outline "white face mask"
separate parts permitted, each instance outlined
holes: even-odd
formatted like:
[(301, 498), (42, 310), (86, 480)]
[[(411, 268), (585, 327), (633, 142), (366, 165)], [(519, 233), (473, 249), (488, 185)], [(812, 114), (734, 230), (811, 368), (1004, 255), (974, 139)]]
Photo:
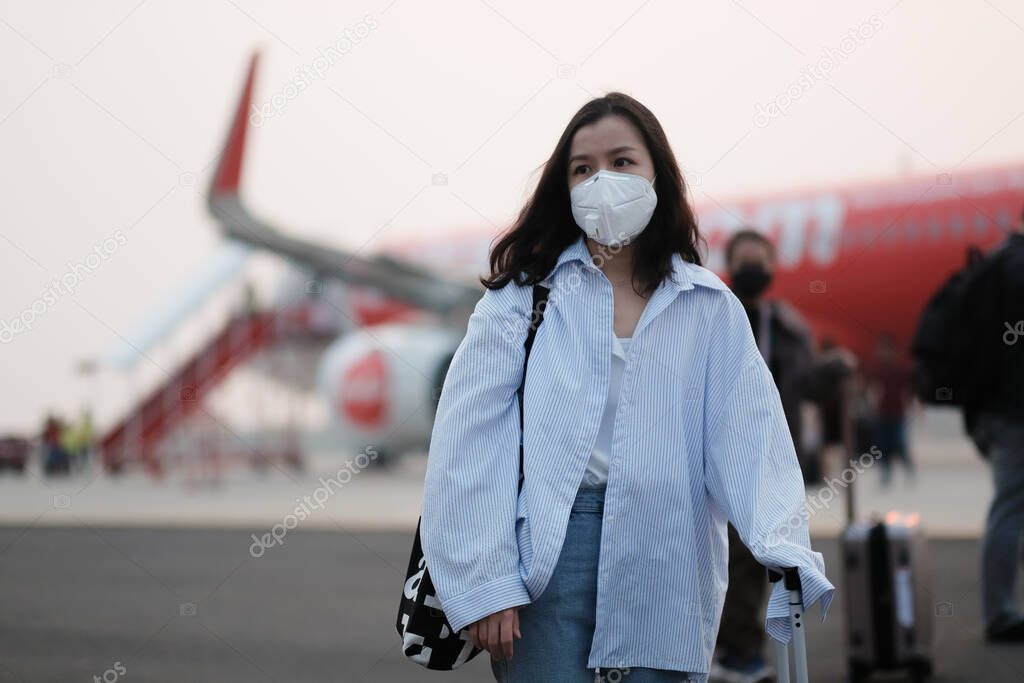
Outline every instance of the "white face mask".
[(575, 186), (570, 191), (572, 213), (577, 224), (588, 236), (603, 245), (627, 244), (648, 225), (658, 202), (653, 184), (641, 175), (600, 170), (591, 177)]

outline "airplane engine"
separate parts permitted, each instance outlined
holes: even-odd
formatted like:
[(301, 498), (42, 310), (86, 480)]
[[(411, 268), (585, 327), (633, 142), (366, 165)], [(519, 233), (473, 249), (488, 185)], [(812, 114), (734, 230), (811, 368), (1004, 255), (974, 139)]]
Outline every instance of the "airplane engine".
[(408, 450), (426, 449), (445, 372), (462, 336), (462, 332), (430, 325), (416, 325), (392, 323), (357, 329), (340, 337), (325, 351), (318, 373), (317, 388), (325, 398), (337, 427), (340, 449), (355, 452), (369, 446), (386, 455), (396, 455)]

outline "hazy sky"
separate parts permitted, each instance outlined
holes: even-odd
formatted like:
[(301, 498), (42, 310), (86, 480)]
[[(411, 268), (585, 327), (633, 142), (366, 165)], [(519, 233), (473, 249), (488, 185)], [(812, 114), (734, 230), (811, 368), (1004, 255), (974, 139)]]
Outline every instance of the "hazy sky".
[[(1024, 79), (1019, 75), (1024, 38), (1024, 3), (999, 0), (844, 2), (505, 1), (253, 2), (248, 0), (67, 2), (0, 2), (0, 250), (3, 260), (0, 317), (5, 324), (36, 304), (38, 312), (31, 331), (0, 336), (3, 373), (0, 431), (36, 428), (46, 409), (73, 410), (97, 387), (99, 405), (142, 388), (142, 377), (104, 377), (88, 383), (74, 373), (77, 361), (98, 354), (217, 248), (220, 240), (199, 193), (209, 178), (251, 52), (263, 50), (256, 100), (276, 107), (252, 133), (243, 185), (256, 212), (305, 236), (368, 252), (408, 235), (428, 236), (474, 227), (495, 231), (508, 223), (572, 113), (592, 96), (619, 89), (640, 99), (660, 118), (699, 199), (921, 173), (944, 172), (1024, 160)], [(50, 283), (76, 271), (75, 292), (46, 297)], [(432, 183), (435, 173), (447, 176), (446, 186)]]

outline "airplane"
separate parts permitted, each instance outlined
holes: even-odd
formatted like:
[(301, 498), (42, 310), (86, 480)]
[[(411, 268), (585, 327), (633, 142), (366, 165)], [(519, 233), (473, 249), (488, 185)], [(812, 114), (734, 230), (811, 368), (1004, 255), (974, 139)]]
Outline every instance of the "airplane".
[[(786, 299), (803, 315), (817, 340), (828, 339), (868, 360), (880, 333), (894, 336), (901, 348), (907, 349), (923, 305), (946, 278), (964, 264), (968, 247), (989, 248), (999, 241), (1016, 221), (1024, 195), (1024, 166), (1008, 166), (819, 189), (809, 189), (750, 199), (707, 198), (695, 204), (699, 225), (708, 247), (704, 265), (722, 275), (723, 247), (734, 230), (750, 226), (766, 234), (777, 246), (777, 268), (768, 296)], [(241, 194), (241, 179), (259, 54), (252, 58), (208, 197), (208, 207), (225, 237), (253, 248), (269, 251), (293, 263), (316, 284), (334, 281), (358, 296), (361, 323), (341, 331), (322, 353), (316, 372), (316, 388), (328, 405), (343, 447), (358, 449), (372, 443), (383, 452), (398, 453), (427, 447), (441, 383), (473, 308), (484, 291), (479, 281), (494, 234), (487, 230), (448, 234), (426, 231), (427, 239), (384, 242), (378, 253), (366, 255), (290, 235), (250, 214)]]

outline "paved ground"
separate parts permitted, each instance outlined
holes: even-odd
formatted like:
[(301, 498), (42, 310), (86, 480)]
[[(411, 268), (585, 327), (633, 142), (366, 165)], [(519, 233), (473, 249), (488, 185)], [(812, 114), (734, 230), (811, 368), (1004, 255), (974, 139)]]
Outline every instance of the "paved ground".
[[(255, 560), (248, 552), (252, 541), (247, 530), (166, 530), (78, 528), (0, 528), (0, 681), (60, 681), (101, 679), (134, 681), (332, 681), (489, 680), (489, 666), (479, 658), (451, 676), (423, 671), (401, 657), (393, 622), (409, 541), (408, 533), (292, 530), (282, 543)], [(981, 643), (977, 615), (977, 542), (946, 540), (933, 543), (935, 601), (953, 603), (953, 615), (937, 619), (938, 683), (1024, 681), (1024, 647), (986, 647)], [(813, 622), (809, 634), (813, 682), (823, 683), (843, 681), (842, 637), (843, 605), (839, 599), (825, 624)], [(838, 567), (834, 540), (816, 540), (830, 566)]]
[[(86, 472), (67, 479), (46, 479), (37, 472), (0, 475), (0, 681), (134, 680), (139, 681), (327, 681), (490, 680), (488, 663), (481, 657), (454, 675), (427, 672), (401, 658), (393, 620), (421, 495), (424, 458), (406, 458), (390, 469), (340, 470), (349, 458), (325, 454), (310, 459), (305, 472), (229, 470), (213, 482), (200, 467), (178, 469), (161, 482), (136, 473), (114, 478)], [(876, 465), (856, 477), (856, 499), (861, 517), (895, 508), (919, 511), (933, 540), (934, 600), (953, 604), (953, 614), (936, 620), (939, 682), (1024, 682), (1024, 648), (984, 647), (978, 622), (978, 542), (991, 489), (988, 469), (963, 438), (953, 417), (933, 412), (918, 417), (914, 448), (919, 474), (910, 486), (899, 476), (892, 487), (882, 489)], [(842, 591), (835, 538), (844, 523), (846, 487), (809, 491), (815, 512), (811, 522), (816, 548), (825, 553), (830, 575)], [(843, 681), (843, 593), (826, 623), (810, 629), (812, 681), (823, 683)], [(304, 504), (309, 515), (257, 559), (249, 555), (254, 533), (263, 535)]]

